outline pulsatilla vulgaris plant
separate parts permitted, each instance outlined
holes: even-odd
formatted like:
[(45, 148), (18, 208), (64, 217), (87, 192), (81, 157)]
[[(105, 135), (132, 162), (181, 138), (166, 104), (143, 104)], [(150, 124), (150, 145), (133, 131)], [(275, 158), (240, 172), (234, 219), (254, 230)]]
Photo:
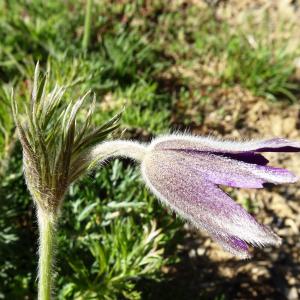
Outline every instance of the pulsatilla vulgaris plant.
[(269, 140), (245, 142), (230, 142), (220, 141), (209, 138), (184, 135), (170, 135), (155, 139), (148, 145), (133, 141), (116, 140), (106, 141), (107, 137), (118, 125), (120, 114), (96, 129), (91, 126), (92, 108), (88, 113), (82, 126), (77, 125), (78, 113), (87, 95), (75, 102), (68, 102), (63, 98), (64, 88), (55, 87), (52, 91), (47, 92), (47, 76), (39, 80), (38, 65), (35, 74), (31, 103), (25, 107), (25, 113), (20, 113), (16, 101), (12, 101), (15, 120), (23, 150), (24, 172), (29, 190), (36, 205), (40, 236), (39, 261), (39, 300), (51, 299), (51, 270), (55, 240), (56, 226), (64, 196), (71, 183), (100, 163), (112, 157), (128, 157), (140, 163), (142, 176), (149, 189), (167, 206), (197, 227), (206, 231), (226, 250), (241, 258), (249, 257), (248, 244), (259, 246), (280, 244), (280, 238), (268, 228), (257, 223), (255, 219), (218, 187), (218, 185), (247, 188), (263, 188), (265, 183), (269, 182), (274, 184), (295, 182), (298, 178), (287, 170), (267, 166), (268, 160), (260, 153), (265, 152), (300, 152), (300, 143), (278, 138)]

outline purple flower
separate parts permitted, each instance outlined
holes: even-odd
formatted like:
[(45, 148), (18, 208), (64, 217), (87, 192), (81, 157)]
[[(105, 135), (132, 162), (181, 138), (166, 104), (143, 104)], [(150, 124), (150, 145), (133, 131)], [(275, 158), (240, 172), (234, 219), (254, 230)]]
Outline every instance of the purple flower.
[(259, 246), (280, 244), (280, 238), (267, 227), (257, 223), (255, 219), (218, 187), (218, 185), (246, 188), (263, 188), (265, 183), (292, 183), (297, 181), (298, 177), (284, 169), (267, 166), (268, 161), (260, 152), (300, 152), (300, 143), (277, 138), (268, 140), (244, 142), (219, 141), (211, 138), (187, 136), (171, 135), (156, 139), (151, 143), (142, 159), (142, 172), (144, 179), (152, 192), (164, 203), (182, 217), (188, 220), (198, 228), (206, 230), (224, 249), (241, 258), (249, 257), (248, 244)]

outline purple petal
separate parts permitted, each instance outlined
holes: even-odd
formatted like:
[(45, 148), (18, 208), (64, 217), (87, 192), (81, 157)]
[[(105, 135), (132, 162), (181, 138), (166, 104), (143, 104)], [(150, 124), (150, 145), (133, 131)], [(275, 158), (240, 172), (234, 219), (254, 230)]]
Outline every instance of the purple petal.
[(269, 161), (263, 155), (252, 152), (231, 153), (213, 152), (212, 152), (212, 154), (219, 155), (235, 160), (244, 162), (252, 164), (263, 165), (261, 166), (267, 165)]
[(250, 258), (251, 256), (249, 252), (249, 248), (246, 242), (243, 241), (235, 237), (216, 235), (218, 236), (214, 236), (214, 240), (218, 242), (223, 248), (225, 250), (236, 256), (244, 259), (246, 258)]
[(213, 183), (232, 187), (251, 188), (263, 188), (265, 183), (272, 183), (276, 184), (293, 182), (297, 181), (298, 177), (284, 169), (246, 163), (228, 158), (223, 155), (218, 155), (205, 152), (197, 152), (191, 151), (187, 152), (183, 151), (169, 151), (165, 150), (164, 152), (177, 157), (179, 166), (189, 168), (190, 172), (207, 179)]
[(250, 147), (252, 147), (252, 150), (258, 152), (300, 152), (300, 142), (294, 141), (290, 141), (286, 139), (280, 138), (275, 138), (273, 139), (265, 140), (254, 142), (251, 143)]
[[(239, 205), (235, 203), (232, 199), (206, 178), (195, 171), (195, 168), (191, 169), (192, 164), (182, 160), (185, 155), (178, 155), (180, 152), (168, 151), (151, 151), (145, 158), (142, 163), (142, 171), (144, 179), (150, 188), (158, 198), (181, 216), (200, 228), (205, 230), (227, 249), (233, 249), (242, 256), (245, 256), (245, 245), (236, 241), (245, 241), (254, 245), (260, 246), (270, 244), (276, 244), (280, 243), (280, 239), (267, 228), (258, 224), (253, 217), (249, 214)], [(214, 162), (209, 165), (214, 166)]]
[(154, 142), (153, 147), (158, 150), (161, 149), (173, 149), (192, 150), (222, 153), (256, 152), (300, 152), (300, 142), (296, 141), (290, 141), (286, 139), (280, 138), (256, 141), (240, 142), (229, 141), (225, 141), (214, 139), (210, 137), (183, 136), (177, 135), (169, 135), (171, 136), (163, 137), (159, 138)]
[(232, 153), (226, 152), (206, 151), (192, 150), (188, 149), (184, 149), (169, 148), (164, 150), (167, 150), (176, 151), (185, 153), (190, 154), (200, 154), (198, 155), (205, 154), (211, 154), (229, 158), (235, 160), (244, 162), (252, 164), (262, 165), (266, 165), (269, 161), (262, 155), (254, 152), (248, 152)]

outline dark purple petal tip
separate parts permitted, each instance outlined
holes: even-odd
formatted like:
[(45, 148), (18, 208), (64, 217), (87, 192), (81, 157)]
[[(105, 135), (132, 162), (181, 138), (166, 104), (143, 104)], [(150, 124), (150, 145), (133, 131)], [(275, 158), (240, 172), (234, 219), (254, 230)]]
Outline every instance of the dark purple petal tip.
[(256, 143), (256, 148), (253, 149), (253, 151), (260, 152), (300, 152), (300, 142), (287, 140), (288, 139), (279, 138), (275, 138), (273, 139), (265, 140), (257, 142)]

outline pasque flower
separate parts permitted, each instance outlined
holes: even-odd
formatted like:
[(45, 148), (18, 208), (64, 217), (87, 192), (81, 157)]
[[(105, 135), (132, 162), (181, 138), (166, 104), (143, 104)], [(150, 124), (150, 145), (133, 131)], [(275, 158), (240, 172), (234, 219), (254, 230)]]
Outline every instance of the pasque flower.
[(198, 228), (204, 230), (226, 250), (239, 257), (244, 258), (249, 258), (248, 243), (255, 246), (280, 245), (280, 238), (267, 227), (260, 224), (238, 204), (233, 201), (227, 194), (220, 189), (218, 185), (242, 188), (263, 188), (266, 183), (293, 183), (299, 178), (285, 169), (267, 166), (268, 161), (260, 152), (300, 152), (300, 143), (279, 138), (259, 141), (241, 142), (222, 141), (206, 137), (199, 137), (183, 135), (170, 135), (154, 139), (150, 146), (143, 146), (134, 142), (116, 141), (103, 143), (94, 148), (91, 153), (94, 157), (100, 154), (109, 153), (115, 156), (128, 156), (141, 161), (142, 175), (149, 189), (166, 205), (184, 219), (189, 221)]
[(66, 87), (55, 87), (51, 89), (48, 74), (40, 78), (39, 67), (37, 63), (34, 79), (31, 102), (19, 103), (12, 95), (12, 109), (16, 126), (23, 151), (23, 162), (24, 174), (28, 188), (36, 205), (40, 240), (39, 251), (38, 300), (50, 300), (53, 287), (52, 267), (58, 222), (65, 194), (71, 184), (97, 165), (111, 157), (122, 156), (129, 157), (140, 162), (142, 175), (149, 189), (165, 204), (180, 216), (199, 228), (205, 230), (225, 249), (237, 256), (244, 258), (249, 256), (248, 243), (257, 246), (280, 244), (280, 239), (270, 229), (257, 223), (256, 220), (217, 186), (221, 185), (245, 188), (261, 188), (268, 182), (276, 184), (295, 182), (298, 178), (287, 170), (267, 166), (268, 161), (260, 152), (300, 152), (300, 143), (281, 139), (276, 139), (241, 143), (220, 141), (209, 138), (180, 135), (170, 135), (154, 139), (148, 146), (137, 142), (117, 140), (107, 141), (108, 135), (118, 127), (121, 113), (96, 128), (92, 125), (93, 105), (87, 111), (83, 122), (79, 117), (79, 111), (83, 106), (88, 94), (74, 102), (64, 98)]

